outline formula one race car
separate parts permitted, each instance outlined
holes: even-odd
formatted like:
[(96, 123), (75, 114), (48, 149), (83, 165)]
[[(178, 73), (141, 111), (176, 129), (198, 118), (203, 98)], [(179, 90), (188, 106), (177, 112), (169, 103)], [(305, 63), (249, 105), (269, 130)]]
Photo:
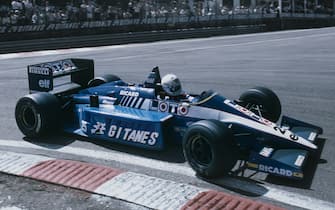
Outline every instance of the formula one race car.
[[(80, 59), (67, 59), (28, 66), (28, 74), (30, 94), (23, 97), (17, 102), (15, 113), (17, 125), (24, 135), (31, 138), (37, 137), (61, 130), (93, 139), (110, 141), (151, 150), (162, 150), (167, 141), (173, 141), (182, 144), (185, 157), (191, 167), (201, 176), (209, 178), (229, 174), (239, 159), (244, 161), (249, 169), (268, 173), (273, 175), (295, 179), (302, 179), (304, 175), (304, 167), (309, 158), (315, 156), (317, 149), (315, 142), (322, 129), (316, 126), (287, 117), (283, 116), (280, 125), (275, 124), (281, 114), (281, 104), (275, 93), (269, 89), (262, 87), (252, 88), (243, 93), (238, 100), (230, 100), (213, 91), (205, 91), (200, 94), (188, 95), (179, 91), (179, 95), (169, 93), (162, 83), (158, 67), (154, 68), (143, 84), (133, 84), (125, 82), (115, 75), (108, 75), (100, 77), (94, 77), (94, 65), (93, 60)], [(182, 89), (178, 85), (167, 87), (177, 90)], [(173, 77), (173, 82), (180, 81)]]

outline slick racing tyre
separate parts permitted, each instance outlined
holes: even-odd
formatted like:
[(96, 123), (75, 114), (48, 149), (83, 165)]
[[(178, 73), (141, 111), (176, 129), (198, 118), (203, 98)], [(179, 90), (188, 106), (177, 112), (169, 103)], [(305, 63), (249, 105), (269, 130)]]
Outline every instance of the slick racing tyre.
[(41, 92), (27, 95), (23, 97), (17, 102), (15, 110), (15, 116), (17, 124), (19, 128), (24, 135), (28, 137), (38, 137), (49, 134), (59, 129), (60, 122), (61, 116), (61, 110), (59, 102), (56, 96), (49, 93)]
[(271, 90), (267, 88), (263, 87), (256, 87), (248, 90), (241, 95), (239, 99), (242, 103), (242, 107), (243, 106), (258, 115), (260, 115), (265, 118), (273, 122), (277, 122), (281, 114), (281, 104), (279, 99), (277, 95)]
[(96, 77), (89, 81), (88, 83), (88, 87), (94, 87), (105, 83), (121, 80), (118, 76), (110, 74), (102, 76), (99, 77)]
[(184, 155), (189, 164), (196, 173), (201, 176), (207, 178), (212, 178), (222, 176), (228, 174), (237, 162), (237, 150), (234, 144), (233, 139), (233, 135), (230, 129), (223, 123), (219, 121), (213, 120), (203, 120), (195, 123), (190, 126), (186, 132), (183, 139), (183, 149)]

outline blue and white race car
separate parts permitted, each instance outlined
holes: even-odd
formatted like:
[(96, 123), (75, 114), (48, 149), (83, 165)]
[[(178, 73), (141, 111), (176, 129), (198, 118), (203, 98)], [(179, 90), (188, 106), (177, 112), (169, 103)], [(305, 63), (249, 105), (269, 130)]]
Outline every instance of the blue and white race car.
[(238, 100), (230, 100), (214, 91), (205, 91), (200, 94), (186, 94), (182, 92), (179, 80), (173, 75), (161, 78), (158, 68), (154, 68), (143, 84), (133, 84), (125, 82), (115, 75), (108, 75), (100, 77), (94, 77), (94, 60), (80, 59), (67, 59), (28, 66), (28, 74), (30, 94), (23, 97), (17, 102), (15, 113), (17, 125), (24, 135), (30, 138), (36, 138), (60, 130), (97, 140), (105, 140), (151, 150), (162, 150), (168, 141), (173, 141), (182, 145), (185, 157), (189, 164), (201, 177), (216, 177), (225, 175), (231, 172), (238, 160), (246, 162), (246, 168), (292, 179), (302, 179), (305, 175), (304, 167), (309, 158), (314, 158), (317, 150), (315, 141), (322, 132), (321, 128), (307, 123), (283, 116), (280, 125), (275, 123), (281, 115), (281, 104), (275, 93), (269, 89), (262, 87), (252, 88), (243, 93)]

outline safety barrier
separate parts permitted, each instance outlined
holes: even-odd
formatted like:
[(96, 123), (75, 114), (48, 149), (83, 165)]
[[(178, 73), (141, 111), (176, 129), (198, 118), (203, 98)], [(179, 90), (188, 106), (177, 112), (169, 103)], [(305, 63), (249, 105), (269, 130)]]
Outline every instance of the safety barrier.
[(229, 35), (289, 29), (311, 28), (320, 27), (335, 26), (335, 17), (326, 15), (304, 15), (284, 14), (280, 17), (275, 14), (241, 14), (237, 15), (208, 16), (198, 17), (173, 17), (159, 18), (137, 19), (126, 19), (110, 21), (99, 21), (75, 23), (57, 23), (41, 25), (9, 26), (0, 26), (0, 53), (16, 52), (49, 49), (56, 49), (80, 47), (123, 44), (128, 43), (149, 42), (161, 40), (167, 40), (187, 38), (207, 37), (221, 35)]
[(253, 33), (265, 31), (265, 25), (248, 25), (244, 26), (239, 26), (223, 27), (209, 28), (176, 30), (158, 31), (127, 33), (108, 34), (79, 36), (56, 38), (51, 38), (27, 40), (0, 42), (0, 53), (22, 52), (27, 51), (55, 49), (59, 49), (79, 47), (84, 47), (108, 45), (114, 45), (130, 43), (135, 43), (150, 42), (162, 40), (168, 40), (193, 38), (207, 37), (221, 35), (227, 35)]

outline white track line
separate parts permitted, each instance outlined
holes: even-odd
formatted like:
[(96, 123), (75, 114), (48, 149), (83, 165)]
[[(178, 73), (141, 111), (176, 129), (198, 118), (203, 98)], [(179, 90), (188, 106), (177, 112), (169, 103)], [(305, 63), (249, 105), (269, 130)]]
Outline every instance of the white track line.
[[(192, 177), (196, 176), (192, 169), (182, 164), (170, 163), (158, 160), (155, 160), (115, 151), (112, 150), (108, 152), (65, 146), (58, 149), (50, 149), (32, 144), (24, 141), (4, 140), (0, 140), (0, 146), (6, 146), (22, 148), (43, 150), (46, 151), (51, 151), (80, 156), (89, 157), (97, 159), (115, 161), (126, 164), (136, 165), (152, 169), (165, 171), (171, 173), (175, 173)], [(335, 203), (333, 203), (302, 195), (295, 193), (262, 185), (255, 185), (247, 182), (232, 178), (225, 178), (220, 180), (223, 185), (238, 189), (258, 195), (280, 202), (290, 205), (299, 207), (303, 207), (307, 209), (312, 209), (335, 210)]]

